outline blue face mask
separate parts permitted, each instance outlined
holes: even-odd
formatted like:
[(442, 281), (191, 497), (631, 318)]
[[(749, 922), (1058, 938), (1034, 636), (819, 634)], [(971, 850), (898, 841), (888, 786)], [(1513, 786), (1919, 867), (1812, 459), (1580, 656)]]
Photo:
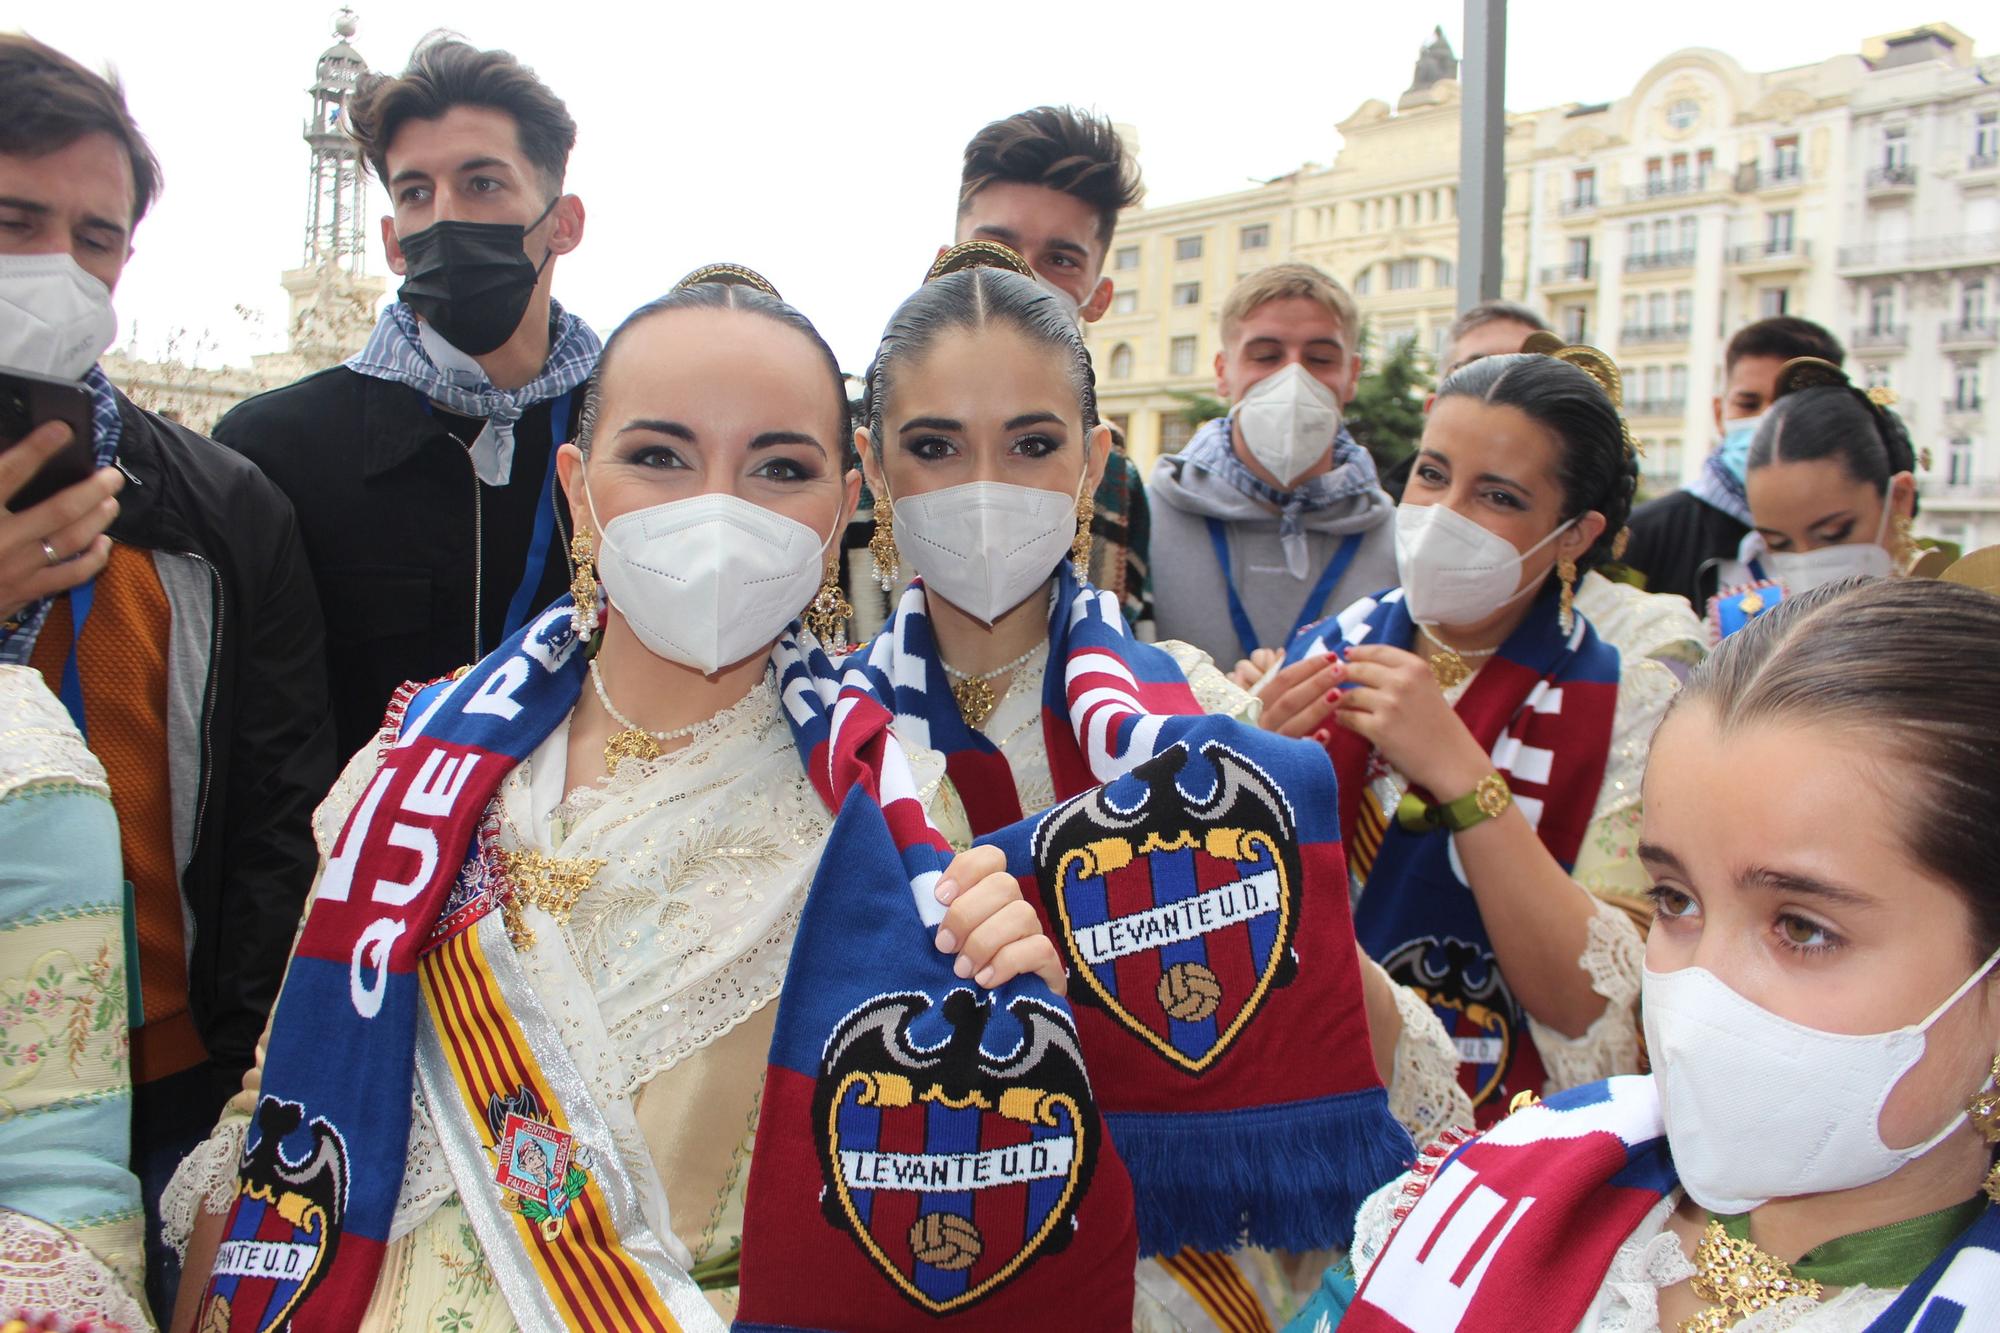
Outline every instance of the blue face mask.
[(1764, 414), (1725, 422), (1725, 432), (1717, 450), (1717, 456), (1723, 465), (1740, 484), (1745, 481), (1748, 455), (1755, 435), (1764, 418)]

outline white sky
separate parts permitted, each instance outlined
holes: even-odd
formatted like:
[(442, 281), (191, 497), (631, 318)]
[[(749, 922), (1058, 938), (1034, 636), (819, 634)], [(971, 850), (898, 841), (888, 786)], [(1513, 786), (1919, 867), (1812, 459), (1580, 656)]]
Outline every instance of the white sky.
[[(883, 322), (949, 236), (963, 142), (984, 122), (1043, 101), (1077, 101), (1138, 127), (1150, 202), (1167, 203), (1231, 190), (1337, 153), (1335, 125), (1371, 96), (1394, 101), (1435, 21), (1461, 51), (1462, 6), (1436, 3), (1402, 12), (1341, 0), (1269, 0), (1254, 6), (1157, 0), (1077, 0), (1058, 6), (732, 0), (651, 4), (540, 0), (354, 0), (362, 21), (354, 44), (377, 69), (399, 70), (419, 37), (440, 26), (521, 55), (566, 100), (581, 129), (568, 180), (589, 215), (581, 249), (559, 262), (556, 295), (602, 331), (697, 264), (726, 258), (757, 267), (820, 326), (850, 369), (862, 368)], [(277, 274), (302, 258), (307, 150), (300, 137), (315, 58), (333, 40), (326, 0), (97, 1), (0, 0), (0, 29), (24, 29), (94, 66), (114, 65), (166, 171), (166, 194), (143, 224), (117, 297), (125, 337), (152, 354), (175, 332), (204, 344), (207, 365), (282, 346), (286, 307)], [(1859, 49), (1862, 37), (1940, 19), (1990, 43), (1993, 11), (1950, 0), (1925, 13), (1851, 0), (1753, 5), (1706, 0), (1647, 6), (1520, 0), (1509, 13), (1508, 107), (1520, 110), (1621, 97), (1654, 62), (1682, 46), (1719, 47), (1754, 71), (1792, 66)]]

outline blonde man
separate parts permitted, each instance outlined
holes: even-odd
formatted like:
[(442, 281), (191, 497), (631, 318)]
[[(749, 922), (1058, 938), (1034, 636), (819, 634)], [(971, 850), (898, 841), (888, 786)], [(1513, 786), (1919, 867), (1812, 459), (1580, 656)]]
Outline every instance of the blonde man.
[(1247, 275), (1230, 293), (1221, 312), (1221, 347), (1215, 358), (1217, 391), (1231, 406), (1228, 416), (1205, 423), (1181, 453), (1160, 459), (1148, 488), (1154, 528), (1152, 575), (1158, 635), (1195, 644), (1223, 665), (1251, 657), (1259, 649), (1282, 649), (1294, 630), (1397, 582), (1391, 501), (1380, 485), (1371, 459), (1342, 426), (1342, 409), (1353, 398), (1361, 367), (1358, 314), (1353, 299), (1337, 281), (1307, 263), (1283, 263)]

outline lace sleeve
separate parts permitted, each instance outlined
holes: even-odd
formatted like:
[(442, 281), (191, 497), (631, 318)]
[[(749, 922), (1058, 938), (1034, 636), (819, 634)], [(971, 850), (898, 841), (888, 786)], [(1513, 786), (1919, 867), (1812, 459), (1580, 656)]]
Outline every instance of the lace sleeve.
[(1592, 818), (1597, 822), (1638, 804), (1652, 736), (1680, 687), (1680, 681), (1657, 660), (1626, 662), (1620, 675), (1611, 742), (1605, 773)]
[(1577, 965), (1590, 976), (1592, 989), (1607, 1000), (1604, 1012), (1577, 1038), (1568, 1038), (1529, 1017), (1530, 1031), (1548, 1076), (1543, 1091), (1550, 1094), (1619, 1074), (1636, 1073), (1639, 1068), (1638, 1000), (1644, 953), (1643, 942), (1631, 918), (1611, 903), (1593, 898), (1595, 912), (1589, 923), (1586, 947)]
[(395, 731), (386, 727), (350, 757), (327, 796), (315, 810), (312, 817), (312, 828), (321, 859), (329, 858), (335, 840), (381, 764), (382, 758), (395, 741)]
[(1391, 1112), (1419, 1145), (1435, 1141), (1450, 1129), (1473, 1125), (1471, 1102), (1458, 1079), (1458, 1054), (1435, 1011), (1407, 986), (1392, 983), (1391, 987), (1401, 1022), (1401, 1034), (1397, 1042), (1388, 1094)]
[(1197, 702), (1205, 713), (1226, 716), (1254, 726), (1261, 713), (1262, 700), (1237, 685), (1216, 666), (1208, 654), (1190, 644), (1174, 640), (1163, 640), (1154, 645), (1171, 656), (1183, 673)]
[(115, 1272), (75, 1236), (41, 1220), (15, 1210), (0, 1208), (0, 1308), (29, 1320), (46, 1315), (58, 1316), (62, 1327), (93, 1325), (140, 1330), (153, 1327), (140, 1305)]
[(101, 795), (110, 794), (104, 770), (95, 755), (91, 752), (57, 697), (48, 690), (38, 670), (23, 666), (0, 666), (0, 738), (0, 799), (19, 788), (37, 784), (64, 783), (85, 786)]
[(1417, 1172), (1411, 1171), (1394, 1178), (1365, 1199), (1357, 1214), (1350, 1257), (1357, 1282), (1365, 1281), (1396, 1225), (1396, 1210), (1409, 1196), (1410, 1187), (1418, 1181)]

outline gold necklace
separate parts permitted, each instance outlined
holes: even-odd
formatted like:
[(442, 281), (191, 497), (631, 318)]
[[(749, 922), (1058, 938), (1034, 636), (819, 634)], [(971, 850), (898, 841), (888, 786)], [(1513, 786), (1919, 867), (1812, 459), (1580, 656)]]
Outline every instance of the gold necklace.
[(593, 657), (589, 664), (590, 676), (598, 698), (607, 712), (622, 727), (606, 740), (603, 752), (607, 770), (614, 774), (624, 760), (634, 758), (647, 762), (659, 757), (664, 743), (690, 736), (704, 725), (703, 721), (667, 731), (648, 731), (624, 715), (612, 702), (602, 681), (598, 661)]
[(1018, 669), (1045, 645), (1038, 641), (1019, 657), (993, 670), (975, 675), (962, 672), (940, 659), (940, 663), (951, 682), (951, 690), (962, 716), (968, 725), (977, 731), (990, 716), (1005, 692), (993, 689), (991, 682)]
[(1429, 627), (1419, 623), (1417, 627), (1424, 638), (1439, 651), (1431, 657), (1428, 665), (1440, 689), (1451, 689), (1471, 677), (1472, 671), (1465, 658), (1484, 659), (1497, 654), (1497, 647), (1475, 650), (1459, 650), (1445, 643), (1434, 634)]
[(1711, 1218), (1695, 1250), (1696, 1273), (1691, 1281), (1694, 1293), (1712, 1307), (1680, 1323), (1678, 1333), (1723, 1333), (1754, 1313), (1797, 1297), (1819, 1300), (1823, 1288), (1818, 1281), (1793, 1277), (1791, 1266), (1758, 1249), (1751, 1241), (1730, 1238), (1720, 1222)]

